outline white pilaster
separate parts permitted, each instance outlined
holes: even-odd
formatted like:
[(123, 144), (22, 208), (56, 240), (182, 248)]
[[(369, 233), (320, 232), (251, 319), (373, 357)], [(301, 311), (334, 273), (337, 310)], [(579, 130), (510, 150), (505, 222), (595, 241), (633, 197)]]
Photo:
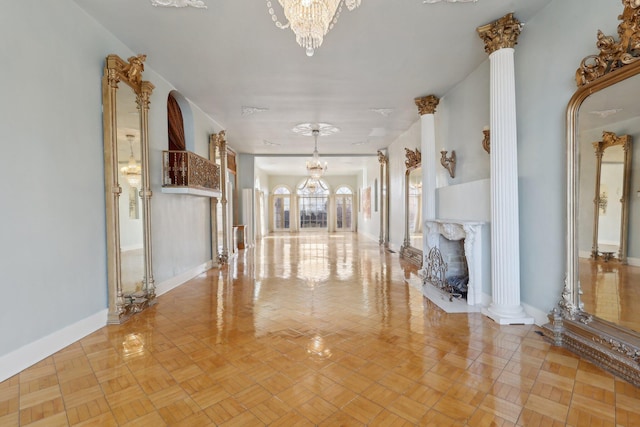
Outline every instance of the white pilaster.
[(414, 99), (420, 115), (421, 133), (421, 143), (420, 148), (422, 155), (421, 159), (422, 173), (422, 203), (423, 241), (422, 247), (423, 255), (427, 255), (427, 242), (426, 231), (424, 228), (425, 220), (435, 219), (436, 215), (436, 144), (435, 121), (435, 114), (436, 108), (439, 102), (439, 98), (434, 95)]
[(492, 303), (482, 312), (500, 324), (532, 324), (534, 319), (526, 314), (521, 304), (520, 297), (519, 213), (518, 202), (517, 137), (514, 60), (514, 48), (507, 47), (498, 49), (490, 54), (490, 108), (491, 142), (490, 162), (491, 168), (491, 224), (492, 254), (491, 261), (492, 283)]
[(423, 190), (422, 205), (423, 219), (434, 219), (436, 216), (436, 199), (435, 195), (436, 189), (436, 150), (435, 117), (433, 113), (421, 115), (421, 141), (422, 163), (422, 178)]

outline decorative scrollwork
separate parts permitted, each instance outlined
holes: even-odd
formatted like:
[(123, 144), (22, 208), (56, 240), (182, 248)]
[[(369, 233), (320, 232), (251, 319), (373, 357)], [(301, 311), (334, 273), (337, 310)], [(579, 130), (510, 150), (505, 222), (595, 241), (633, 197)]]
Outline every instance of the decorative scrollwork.
[(485, 51), (488, 55), (502, 48), (513, 48), (517, 43), (518, 36), (520, 35), (522, 28), (522, 23), (515, 18), (513, 13), (509, 13), (496, 21), (477, 28), (477, 31), (480, 37), (485, 43)]
[(421, 165), (421, 153), (419, 149), (412, 150), (407, 148), (405, 148), (406, 158), (405, 164), (407, 169), (411, 169), (413, 168)]
[(640, 349), (635, 348), (628, 345), (620, 342), (611, 338), (601, 337), (592, 337), (593, 341), (600, 344), (607, 345), (613, 350), (624, 355), (632, 360), (637, 363), (640, 363)]
[(437, 105), (439, 104), (439, 98), (434, 95), (431, 95), (423, 97), (417, 98), (414, 101), (417, 107), (418, 107), (418, 111), (420, 115), (430, 114), (434, 114), (436, 110)]
[(379, 163), (382, 165), (386, 165), (388, 162), (388, 158), (382, 151), (378, 150), (377, 152), (378, 158)]
[(589, 55), (583, 59), (576, 73), (576, 82), (579, 88), (609, 73), (632, 63), (640, 58), (640, 0), (622, 0), (624, 11), (618, 18), (621, 22), (618, 27), (619, 42), (612, 36), (606, 36), (602, 31), (598, 30), (596, 47), (601, 51), (598, 55)]

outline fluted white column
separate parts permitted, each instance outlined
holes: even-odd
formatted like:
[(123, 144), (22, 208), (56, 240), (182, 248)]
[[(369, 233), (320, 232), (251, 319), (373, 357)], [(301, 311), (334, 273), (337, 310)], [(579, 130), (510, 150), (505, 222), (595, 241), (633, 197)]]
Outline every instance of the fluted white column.
[(422, 171), (422, 211), (423, 233), (423, 244), (422, 246), (423, 254), (427, 254), (427, 234), (425, 231), (424, 221), (436, 218), (436, 199), (435, 195), (436, 191), (436, 144), (435, 121), (435, 114), (436, 108), (439, 102), (439, 98), (433, 95), (414, 99), (420, 115), (421, 135)]
[(423, 186), (422, 197), (423, 202), (422, 207), (423, 220), (428, 219), (434, 219), (436, 215), (435, 201), (436, 181), (436, 151), (435, 114), (436, 108), (439, 102), (439, 98), (433, 95), (427, 96), (415, 99), (421, 119), (421, 141), (422, 163), (422, 182)]
[(493, 23), (477, 29), (486, 44), (485, 49), (490, 55), (490, 114), (491, 136), (490, 161), (491, 171), (491, 243), (492, 303), (482, 311), (499, 324), (533, 324), (533, 318), (527, 315), (521, 304), (520, 297), (519, 211), (518, 200), (517, 137), (514, 54), (514, 47), (522, 25), (510, 14)]

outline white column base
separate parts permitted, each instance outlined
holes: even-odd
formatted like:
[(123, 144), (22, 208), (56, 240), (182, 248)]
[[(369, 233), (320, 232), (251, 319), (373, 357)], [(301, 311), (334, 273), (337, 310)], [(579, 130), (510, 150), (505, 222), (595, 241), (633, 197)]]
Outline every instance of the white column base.
[(521, 305), (515, 306), (498, 306), (492, 303), (487, 307), (482, 309), (482, 314), (490, 318), (497, 323), (501, 325), (507, 325), (526, 324), (524, 325), (534, 324), (534, 317), (528, 316)]

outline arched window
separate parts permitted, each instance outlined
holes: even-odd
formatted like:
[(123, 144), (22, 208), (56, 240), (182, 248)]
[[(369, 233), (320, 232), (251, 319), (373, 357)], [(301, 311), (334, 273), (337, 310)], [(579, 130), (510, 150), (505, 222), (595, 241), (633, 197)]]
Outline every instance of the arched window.
[(353, 196), (353, 192), (348, 186), (341, 186), (336, 191), (335, 201), (336, 211), (336, 231), (348, 231), (352, 230)]
[(322, 180), (311, 183), (307, 180), (297, 188), (297, 192), (299, 200), (300, 229), (328, 229), (327, 219), (329, 192), (327, 183)]
[(283, 186), (279, 186), (274, 189), (273, 194), (273, 209), (274, 229), (275, 231), (282, 230), (289, 230), (290, 228), (291, 193), (289, 189)]

